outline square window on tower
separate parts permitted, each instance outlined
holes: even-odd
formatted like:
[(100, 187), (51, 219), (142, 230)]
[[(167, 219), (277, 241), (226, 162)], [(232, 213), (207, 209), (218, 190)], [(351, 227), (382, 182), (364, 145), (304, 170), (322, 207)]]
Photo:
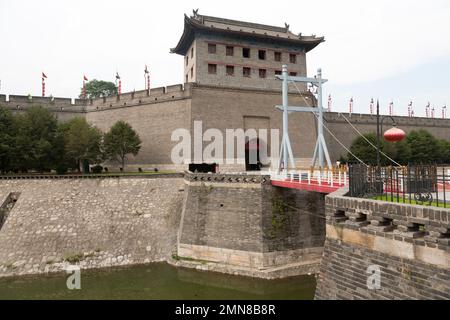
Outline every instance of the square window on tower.
[(226, 46), (226, 56), (233, 56), (234, 54), (234, 47), (232, 46)]
[(211, 54), (215, 54), (216, 52), (216, 44), (208, 44), (208, 53)]
[(243, 57), (246, 58), (250, 58), (250, 48), (243, 48), (242, 51)]
[(217, 65), (215, 64), (208, 64), (208, 73), (211, 74), (216, 74), (217, 72)]
[(246, 77), (250, 77), (251, 75), (251, 68), (247, 67), (243, 67), (243, 76)]
[(266, 78), (266, 69), (259, 69), (259, 77), (262, 78)]
[(265, 60), (266, 58), (266, 51), (264, 50), (259, 50), (258, 53), (258, 58), (261, 60)]
[(290, 63), (291, 63), (295, 64), (297, 61), (297, 55), (295, 54), (290, 54), (289, 57)]
[(280, 52), (274, 52), (274, 60), (278, 62), (280, 62), (282, 59), (282, 53)]
[(230, 76), (233, 76), (234, 74), (234, 66), (228, 65), (226, 67), (226, 74)]

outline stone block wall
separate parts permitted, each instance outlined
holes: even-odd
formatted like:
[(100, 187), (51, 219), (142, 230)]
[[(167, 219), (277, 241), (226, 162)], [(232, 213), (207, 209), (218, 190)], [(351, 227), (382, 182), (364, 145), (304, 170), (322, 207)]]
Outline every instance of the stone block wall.
[[(450, 210), (439, 208), (346, 197), (346, 190), (342, 189), (326, 197), (326, 238), (315, 297), (317, 299), (450, 299)], [(373, 268), (379, 269), (379, 286), (374, 286)]]
[(301, 262), (317, 263), (322, 251), (324, 236), (324, 221), (320, 214), (323, 210), (323, 195), (297, 192), (289, 190), (285, 191), (271, 186), (269, 176), (237, 174), (190, 174), (185, 175), (186, 190), (178, 243), (178, 255), (182, 257), (253, 268), (267, 268)]
[(176, 249), (176, 236), (180, 219), (184, 189), (183, 179), (178, 176), (171, 177), (163, 176), (158, 178), (154, 177), (134, 177), (79, 179), (30, 179), (0, 180), (0, 201), (4, 201), (11, 193), (20, 193), (14, 206), (9, 213), (0, 230), (0, 276), (20, 275), (61, 271), (70, 263), (80, 265), (81, 269), (143, 263), (166, 260)]

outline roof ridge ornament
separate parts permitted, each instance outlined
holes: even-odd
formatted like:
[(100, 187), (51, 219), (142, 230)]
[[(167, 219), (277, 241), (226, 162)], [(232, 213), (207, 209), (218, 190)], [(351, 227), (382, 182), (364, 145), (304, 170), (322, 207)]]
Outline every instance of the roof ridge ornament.
[(191, 10), (193, 11), (193, 16), (194, 18), (198, 18), (198, 14), (199, 8)]
[(289, 30), (290, 25), (285, 22), (285, 27), (288, 32)]

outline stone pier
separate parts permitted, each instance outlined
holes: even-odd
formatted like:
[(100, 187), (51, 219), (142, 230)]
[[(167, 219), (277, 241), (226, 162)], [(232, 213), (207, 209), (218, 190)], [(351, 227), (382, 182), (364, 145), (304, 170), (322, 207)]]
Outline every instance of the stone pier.
[(324, 198), (322, 194), (272, 187), (269, 176), (238, 174), (208, 174), (186, 173), (184, 181), (186, 185), (184, 204), (178, 238), (178, 255), (176, 264), (187, 266), (194, 266), (201, 269), (269, 278), (273, 278), (317, 272), (324, 240)]

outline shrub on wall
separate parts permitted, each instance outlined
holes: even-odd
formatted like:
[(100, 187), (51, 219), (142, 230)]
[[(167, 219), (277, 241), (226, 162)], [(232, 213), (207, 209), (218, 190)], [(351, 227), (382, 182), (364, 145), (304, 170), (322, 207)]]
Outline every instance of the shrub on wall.
[(93, 166), (91, 170), (93, 171), (91, 172), (97, 174), (102, 173), (103, 169), (104, 168), (100, 165), (96, 165), (94, 166)]

